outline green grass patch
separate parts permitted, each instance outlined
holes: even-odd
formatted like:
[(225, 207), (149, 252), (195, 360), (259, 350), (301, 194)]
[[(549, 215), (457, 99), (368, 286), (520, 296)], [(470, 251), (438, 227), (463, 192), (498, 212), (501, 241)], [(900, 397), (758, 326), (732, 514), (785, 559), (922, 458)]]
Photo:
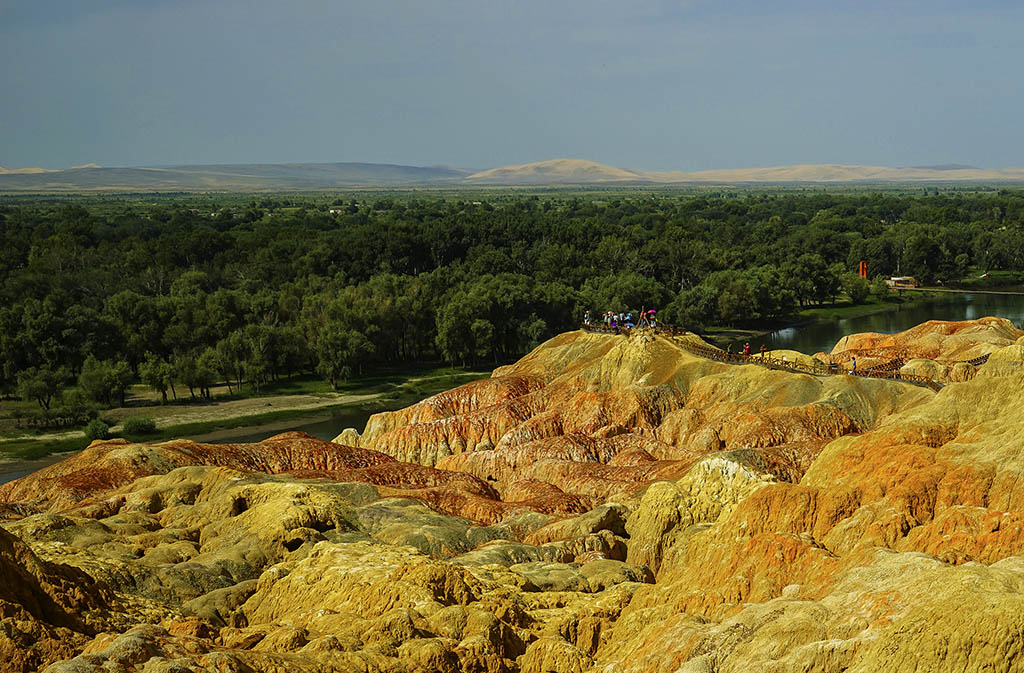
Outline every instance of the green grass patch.
[[(354, 390), (367, 392), (387, 386), (387, 392), (375, 399), (360, 403), (342, 403), (309, 409), (278, 410), (208, 421), (174, 424), (159, 428), (145, 436), (145, 441), (156, 442), (187, 436), (196, 436), (223, 430), (264, 425), (327, 415), (342, 409), (362, 408), (370, 412), (399, 409), (436, 394), (489, 375), (483, 372), (469, 372), (464, 369), (443, 367), (424, 370), (413, 376), (396, 374), (362, 378)], [(78, 436), (58, 439), (34, 439), (26, 437), (16, 439), (0, 440), (0, 455), (21, 460), (37, 459), (56, 453), (82, 450), (89, 443), (82, 430), (71, 430)], [(134, 439), (130, 433), (114, 432), (112, 436), (125, 436)], [(274, 396), (260, 395), (271, 401)], [(410, 383), (408, 378), (421, 379)]]
[[(470, 372), (469, 368), (442, 366), (429, 363), (404, 367), (406, 368), (382, 369), (352, 377), (340, 383), (336, 391), (331, 389), (330, 384), (316, 376), (310, 375), (297, 376), (265, 384), (257, 394), (249, 384), (243, 384), (241, 390), (233, 387), (231, 393), (214, 395), (213, 401), (270, 398), (283, 395), (301, 395), (324, 396), (334, 393), (349, 395), (362, 395), (386, 393), (393, 390), (398, 386), (408, 383), (410, 379), (429, 379), (461, 376)], [(200, 402), (190, 398), (186, 390), (178, 390), (178, 400), (169, 400), (167, 404), (186, 405)], [(151, 406), (154, 402), (147, 400), (143, 405), (137, 400), (128, 406)]]
[(915, 300), (894, 295), (882, 301), (874, 300), (862, 304), (854, 305), (848, 301), (832, 304), (822, 305), (804, 309), (799, 312), (800, 318), (804, 320), (833, 320), (855, 318), (896, 309), (902, 306), (913, 304)]
[(332, 392), (329, 383), (316, 377), (304, 376), (270, 383), (263, 386), (259, 395), (245, 393), (249, 386), (243, 386), (243, 393), (234, 396), (241, 399), (252, 397), (261, 397), (281, 395), (318, 395)]
[(19, 460), (32, 460), (42, 458), (52, 454), (82, 450), (90, 443), (80, 431), (77, 436), (59, 439), (41, 440), (14, 440), (0, 441), (0, 455), (9, 458)]
[(968, 276), (960, 279), (948, 281), (945, 286), (953, 289), (978, 290), (1012, 290), (1024, 287), (1024, 273), (1016, 271), (987, 271), (987, 277), (982, 277), (986, 272), (979, 269), (972, 269)]
[(333, 410), (350, 407), (349, 403), (320, 407), (316, 409), (281, 410), (217, 420), (171, 425), (157, 429), (155, 433), (147, 437), (145, 441), (164, 441), (190, 435), (199, 435), (222, 430), (242, 427), (263, 425), (288, 420), (306, 418), (321, 414), (328, 414)]
[[(148, 442), (159, 442), (186, 436), (200, 435), (217, 431), (242, 427), (263, 425), (287, 420), (306, 418), (320, 414), (329, 414), (331, 411), (352, 406), (351, 403), (325, 406), (315, 409), (282, 410), (216, 420), (169, 425), (158, 429), (144, 438)], [(55, 453), (80, 450), (88, 446), (89, 442), (81, 431), (75, 431), (80, 437), (56, 439), (19, 439), (0, 442), (0, 454), (23, 460), (39, 458)], [(117, 437), (123, 434), (115, 432), (112, 436)]]
[[(722, 349), (729, 349), (737, 353), (742, 349), (744, 342), (753, 344), (765, 334), (765, 330), (731, 328), (722, 326), (710, 326), (698, 335), (704, 340)], [(751, 347), (756, 349), (756, 344)]]

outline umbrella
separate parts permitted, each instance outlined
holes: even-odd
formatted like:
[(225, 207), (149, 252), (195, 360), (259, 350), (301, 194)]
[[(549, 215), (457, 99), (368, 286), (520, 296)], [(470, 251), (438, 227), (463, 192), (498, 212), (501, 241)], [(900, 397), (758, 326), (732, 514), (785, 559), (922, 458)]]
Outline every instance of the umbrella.
[(653, 309), (648, 311), (648, 314), (654, 314), (657, 312)]

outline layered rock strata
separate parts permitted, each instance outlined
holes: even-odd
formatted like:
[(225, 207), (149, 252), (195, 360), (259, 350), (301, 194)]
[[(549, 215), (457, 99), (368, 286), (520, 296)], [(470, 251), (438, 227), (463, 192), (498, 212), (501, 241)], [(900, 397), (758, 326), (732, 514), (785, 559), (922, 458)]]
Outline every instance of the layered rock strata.
[(847, 370), (852, 367), (853, 358), (857, 358), (858, 367), (862, 370), (874, 367), (896, 367), (900, 373), (919, 376), (942, 382), (959, 382), (971, 379), (977, 371), (975, 361), (989, 356), (1013, 344), (1024, 335), (1024, 331), (1018, 330), (1008, 319), (993, 317), (967, 321), (929, 321), (903, 332), (895, 334), (865, 333), (849, 335), (839, 341), (830, 354), (817, 354), (821, 359), (837, 363)]
[(523, 478), (555, 485), (563, 491), (598, 502), (609, 499), (634, 500), (648, 482), (680, 477), (700, 456), (717, 450), (754, 449), (761, 455), (763, 467), (785, 480), (797, 481), (824, 444), (840, 436), (869, 429), (882, 417), (925, 401), (931, 393), (894, 382), (844, 377), (829, 378), (713, 362), (691, 354), (672, 339), (639, 335), (628, 339), (597, 334), (573, 333), (557, 337), (516, 364), (496, 370), (491, 379), (477, 382), (404, 410), (373, 416), (358, 441), (360, 447), (382, 451), (400, 460), (469, 473), (502, 488)]

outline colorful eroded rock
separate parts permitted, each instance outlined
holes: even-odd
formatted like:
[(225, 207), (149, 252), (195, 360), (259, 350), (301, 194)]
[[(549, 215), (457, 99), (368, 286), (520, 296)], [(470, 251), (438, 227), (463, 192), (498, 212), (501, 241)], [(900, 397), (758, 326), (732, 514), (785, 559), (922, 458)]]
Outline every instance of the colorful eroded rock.
[[(1024, 334), (997, 318), (965, 323), (927, 323), (899, 336), (850, 336), (836, 351), (902, 349), (922, 372), (933, 364), (948, 383), (940, 392), (896, 381), (838, 375), (823, 377), (701, 359), (676, 338), (563, 333), (493, 376), (371, 420), (362, 436), (346, 431), (342, 445), (291, 432), (248, 445), (98, 442), (77, 456), (1, 488), (0, 575), (0, 653), (15, 671), (608, 671), (1024, 671)], [(950, 362), (977, 356), (988, 360), (956, 375)]]

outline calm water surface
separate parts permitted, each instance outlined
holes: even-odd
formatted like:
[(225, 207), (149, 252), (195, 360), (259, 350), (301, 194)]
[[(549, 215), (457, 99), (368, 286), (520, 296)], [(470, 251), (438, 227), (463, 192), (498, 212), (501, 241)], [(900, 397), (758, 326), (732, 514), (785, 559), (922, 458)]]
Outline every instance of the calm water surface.
[(0, 484), (15, 480), (27, 475), (35, 470), (25, 469), (27, 470), (21, 470), (9, 472), (0, 473)]
[[(846, 335), (866, 332), (897, 333), (929, 320), (968, 320), (991, 316), (1007, 318), (1019, 326), (1024, 318), (1024, 296), (976, 294), (939, 295), (932, 301), (888, 312), (854, 318), (819, 322), (801, 327), (788, 328), (771, 333), (764, 340), (768, 349), (788, 349), (810, 354), (823, 351), (830, 352), (837, 342)], [(760, 345), (751, 343), (752, 349), (757, 350)]]

